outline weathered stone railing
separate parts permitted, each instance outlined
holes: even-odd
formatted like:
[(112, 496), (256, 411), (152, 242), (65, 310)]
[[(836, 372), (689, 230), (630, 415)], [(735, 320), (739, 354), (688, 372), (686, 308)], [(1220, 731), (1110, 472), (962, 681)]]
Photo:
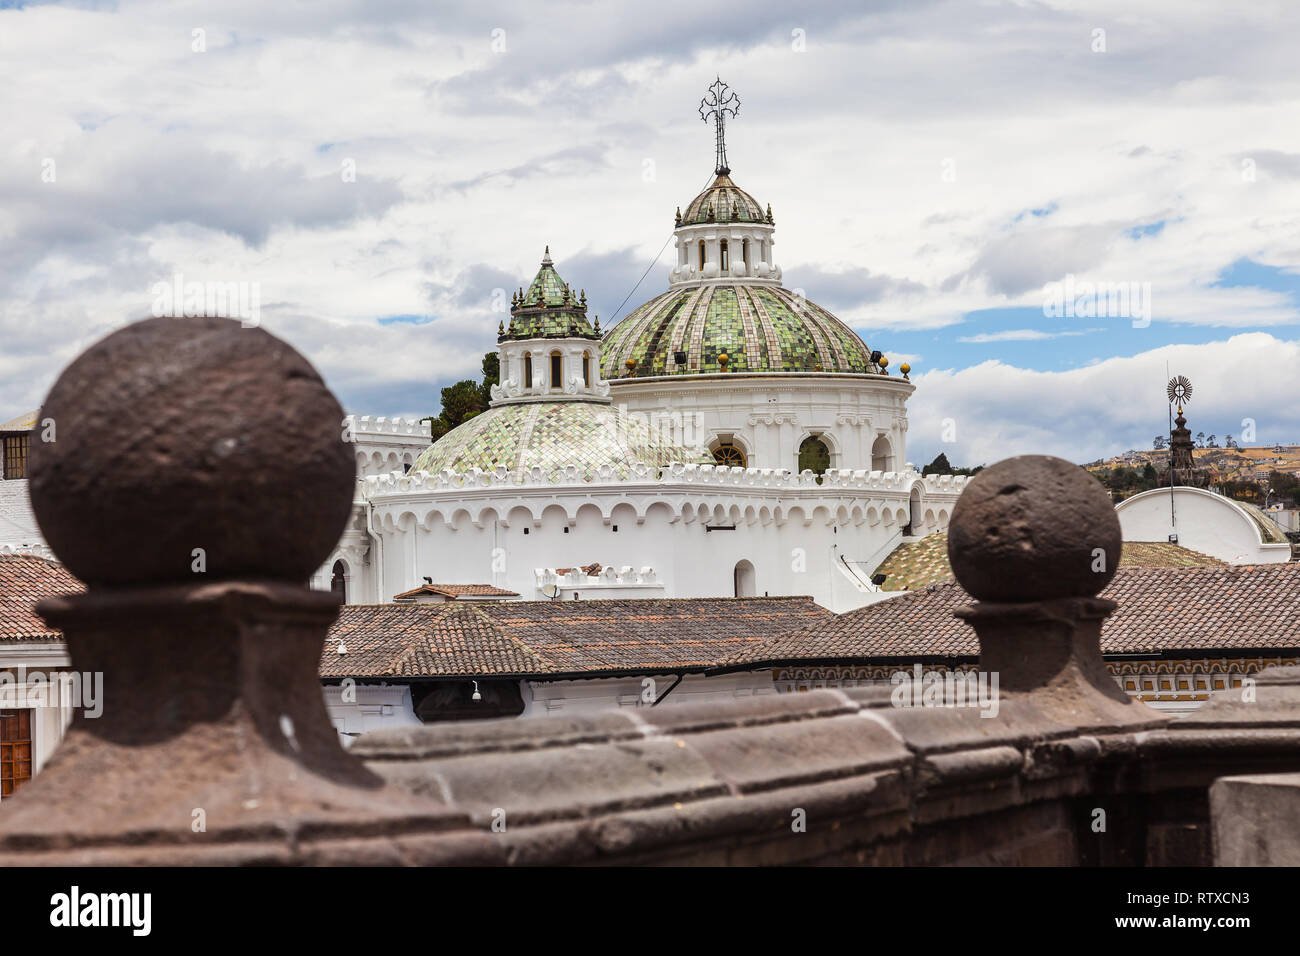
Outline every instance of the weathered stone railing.
[[(314, 670), (335, 599), (301, 584), (337, 540), (351, 504), (351, 454), (338, 434), (339, 408), (309, 365), (283, 342), (232, 321), (157, 319), (130, 326), (100, 342), (65, 371), (41, 408), (59, 422), (58, 443), (32, 448), (32, 499), (50, 545), (90, 589), (40, 606), (67, 637), (74, 670), (104, 672), (103, 716), (80, 715), (48, 767), (0, 808), (0, 863), (459, 864), (630, 863), (893, 863), (1206, 864), (1217, 832), (1221, 860), (1261, 852), (1260, 819), (1277, 806), (1278, 779), (1248, 776), (1300, 769), (1300, 672), (1268, 672), (1248, 701), (1239, 689), (1217, 694), (1194, 717), (1175, 722), (1120, 693), (1102, 667), (1097, 632), (1114, 605), (1096, 597), (1118, 560), (1118, 524), (1105, 492), (1077, 467), (1055, 459), (1019, 458), (997, 464), (972, 481), (953, 515), (949, 541), (954, 573), (978, 603), (963, 611), (981, 640), (980, 672), (1000, 683), (970, 688), (974, 705), (934, 707), (927, 687), (834, 691), (588, 717), (467, 722), (369, 734), (344, 753), (325, 714)], [(1232, 846), (1244, 831), (1255, 834), (1250, 848)], [(287, 438), (282, 426), (286, 408), (297, 427)]]

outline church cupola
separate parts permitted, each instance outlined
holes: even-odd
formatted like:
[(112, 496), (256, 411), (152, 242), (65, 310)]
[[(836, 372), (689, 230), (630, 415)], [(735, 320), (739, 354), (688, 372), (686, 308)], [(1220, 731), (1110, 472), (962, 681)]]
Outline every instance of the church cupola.
[(715, 169), (713, 182), (690, 202), (683, 213), (679, 208), (675, 216), (676, 263), (669, 276), (670, 285), (699, 284), (710, 280), (725, 281), (745, 280), (759, 284), (779, 284), (782, 271), (772, 263), (774, 222), (769, 204), (766, 210), (750, 195), (732, 181), (726, 155), (725, 130), (727, 118), (739, 115), (740, 98), (718, 78), (700, 104), (701, 119), (715, 124)]
[(492, 388), (493, 404), (515, 401), (566, 400), (608, 401), (608, 383), (601, 380), (599, 374), (600, 346), (599, 318), (594, 326), (588, 321), (585, 289), (575, 290), (556, 273), (547, 245), (539, 270), (527, 289), (521, 289), (512, 296), (509, 326), (500, 326), (498, 336), (501, 384)]

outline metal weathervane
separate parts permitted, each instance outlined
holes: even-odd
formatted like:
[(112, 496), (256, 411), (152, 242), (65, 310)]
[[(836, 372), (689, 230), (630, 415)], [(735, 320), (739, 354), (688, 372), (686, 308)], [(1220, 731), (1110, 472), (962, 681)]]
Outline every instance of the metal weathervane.
[(716, 162), (715, 173), (719, 175), (729, 174), (730, 170), (727, 163), (725, 148), (725, 123), (728, 116), (734, 118), (739, 114), (740, 98), (718, 77), (708, 89), (708, 95), (702, 99), (699, 111), (702, 120), (707, 123), (712, 119), (716, 128)]

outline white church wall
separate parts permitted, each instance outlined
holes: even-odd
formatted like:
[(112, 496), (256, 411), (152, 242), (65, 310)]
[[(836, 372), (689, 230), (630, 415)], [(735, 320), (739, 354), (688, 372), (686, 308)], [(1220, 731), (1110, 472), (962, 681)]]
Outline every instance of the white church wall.
[(1265, 542), (1249, 514), (1230, 499), (1200, 488), (1178, 487), (1171, 492), (1168, 488), (1145, 491), (1121, 502), (1116, 506), (1124, 541), (1166, 541), (1175, 533), (1179, 545), (1220, 559), (1230, 564), (1256, 564), (1285, 562), (1290, 559), (1290, 544)]
[(406, 471), (430, 444), (430, 432), (428, 423), (412, 419), (348, 415), (343, 421), (342, 432), (354, 445), (358, 477)]
[[(800, 444), (811, 435), (823, 436), (830, 452), (832, 469), (873, 468), (880, 471), (902, 471), (906, 463), (906, 402), (915, 387), (901, 377), (820, 373), (760, 374), (729, 373), (710, 375), (684, 375), (611, 380), (611, 398), (629, 412), (659, 423), (688, 444), (711, 447), (721, 435), (733, 436), (734, 443), (746, 453), (746, 467), (797, 469)], [(873, 465), (873, 447), (883, 436), (891, 452), (884, 468)]]
[(357, 682), (349, 685), (324, 685), (323, 692), (327, 712), (331, 722), (339, 733), (344, 746), (350, 745), (360, 734), (373, 730), (409, 726), (422, 726), (421, 721), (415, 716), (409, 687), (405, 685), (376, 684)]
[[(382, 601), (419, 584), (426, 575), (441, 583), (487, 583), (518, 592), (526, 601), (551, 597), (537, 569), (590, 565), (649, 572), (661, 586), (651, 597), (734, 597), (737, 565), (745, 562), (743, 580), (755, 595), (806, 594), (836, 612), (869, 603), (874, 588), (854, 585), (844, 574), (845, 562), (853, 563), (857, 580), (866, 580), (910, 519), (917, 535), (944, 528), (966, 479), (944, 476), (922, 479), (915, 473), (828, 472), (821, 486), (811, 476), (770, 470), (674, 466), (661, 477), (652, 469), (624, 480), (608, 476), (562, 484), (518, 485), (500, 475), (393, 475), (367, 480), (365, 492), (372, 506), (382, 562)], [(600, 589), (588, 588), (582, 597), (600, 597)], [(627, 596), (613, 588), (605, 596)]]
[(0, 709), (29, 709), (32, 747), (32, 777), (36, 776), (57, 750), (77, 710), (86, 706), (102, 706), (102, 686), (94, 687), (93, 682), (76, 697), (78, 684), (71, 682), (70, 670), (71, 664), (66, 644), (62, 641), (18, 641), (0, 646), (0, 668), (9, 672), (11, 682), (6, 684), (0, 697)]
[(32, 554), (52, 559), (53, 553), (43, 539), (30, 504), (29, 483), (27, 479), (0, 480), (0, 554)]

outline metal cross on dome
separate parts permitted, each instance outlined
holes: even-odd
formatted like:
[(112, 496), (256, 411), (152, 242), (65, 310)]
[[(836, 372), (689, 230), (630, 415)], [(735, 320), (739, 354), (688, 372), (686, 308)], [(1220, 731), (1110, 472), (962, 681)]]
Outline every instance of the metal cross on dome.
[(708, 89), (709, 95), (701, 100), (700, 111), (701, 119), (707, 123), (712, 117), (716, 130), (716, 160), (715, 173), (719, 175), (729, 174), (725, 150), (725, 122), (728, 115), (734, 118), (739, 112), (740, 98), (718, 77)]
[(1170, 404), (1177, 404), (1181, 415), (1183, 405), (1189, 402), (1192, 394), (1192, 383), (1185, 376), (1179, 375), (1170, 379), (1167, 385), (1167, 397)]

